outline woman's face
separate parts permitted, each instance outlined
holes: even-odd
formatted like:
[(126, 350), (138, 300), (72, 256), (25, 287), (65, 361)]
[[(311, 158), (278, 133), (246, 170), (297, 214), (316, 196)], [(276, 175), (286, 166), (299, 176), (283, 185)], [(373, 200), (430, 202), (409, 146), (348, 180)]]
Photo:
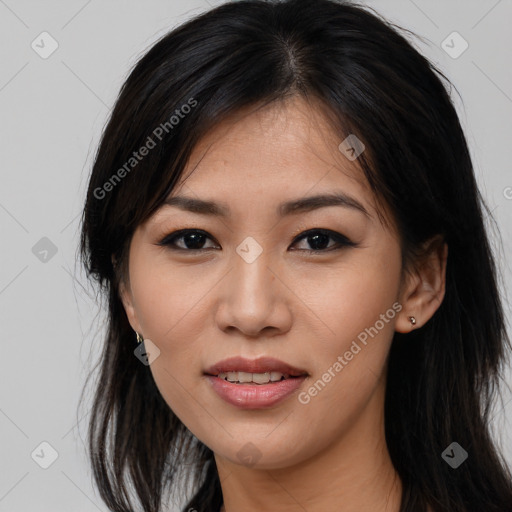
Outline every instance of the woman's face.
[[(217, 207), (186, 208), (185, 202), (165, 205), (133, 234), (129, 255), (129, 280), (121, 294), (132, 327), (144, 336), (149, 353), (155, 344), (160, 352), (149, 368), (165, 401), (192, 433), (221, 457), (235, 463), (273, 469), (299, 463), (333, 445), (356, 440), (361, 428), (379, 428), (384, 397), (386, 360), (397, 321), (406, 326), (401, 300), (401, 253), (397, 234), (384, 228), (377, 218), (373, 197), (349, 151), (337, 148), (341, 142), (320, 113), (299, 100), (234, 117), (217, 126), (195, 149), (181, 181), (170, 196), (215, 203)], [(283, 365), (294, 367), (303, 377), (291, 377), (279, 382), (259, 383), (287, 372)], [(310, 200), (315, 196), (344, 196), (338, 203)], [(215, 368), (216, 364), (234, 356), (247, 359), (245, 367), (240, 361)], [(239, 384), (225, 381), (222, 377), (251, 382)], [(186, 229), (190, 232), (171, 238), (171, 233)]]

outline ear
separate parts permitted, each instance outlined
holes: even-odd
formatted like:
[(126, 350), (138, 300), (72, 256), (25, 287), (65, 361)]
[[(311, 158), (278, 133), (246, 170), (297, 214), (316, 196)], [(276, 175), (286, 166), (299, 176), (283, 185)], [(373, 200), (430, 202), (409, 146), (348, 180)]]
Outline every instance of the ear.
[[(435, 236), (424, 244), (424, 255), (415, 265), (415, 269), (407, 273), (401, 288), (399, 301), (403, 308), (397, 317), (395, 328), (397, 332), (406, 333), (423, 326), (434, 314), (442, 302), (445, 294), (446, 270), (448, 247), (441, 236)], [(410, 320), (411, 315), (417, 322), (413, 325)]]
[(129, 281), (125, 282), (125, 277), (128, 276), (124, 276), (120, 279), (119, 288), (119, 296), (124, 308), (128, 319), (131, 326), (133, 330), (142, 335), (140, 323), (137, 316), (136, 309), (134, 305), (133, 296), (130, 288)]

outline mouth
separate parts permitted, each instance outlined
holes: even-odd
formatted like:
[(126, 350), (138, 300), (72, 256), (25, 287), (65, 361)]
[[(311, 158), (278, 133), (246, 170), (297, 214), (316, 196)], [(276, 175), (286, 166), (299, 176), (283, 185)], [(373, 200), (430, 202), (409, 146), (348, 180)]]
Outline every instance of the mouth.
[(262, 357), (255, 360), (251, 360), (240, 357), (236, 357), (217, 362), (205, 371), (205, 375), (213, 376), (234, 383), (252, 383), (261, 385), (288, 379), (301, 377), (309, 375), (307, 371), (295, 367), (277, 359), (268, 357)]
[(232, 371), (234, 372), (222, 372), (215, 376), (226, 381), (237, 384), (248, 384), (263, 385), (271, 383), (279, 382), (283, 380), (299, 378), (300, 377), (273, 371), (271, 372), (258, 373), (240, 372)]
[(295, 367), (276, 359), (267, 357), (251, 360), (238, 357), (220, 361), (203, 372), (210, 382), (214, 391), (223, 399), (229, 403), (238, 407), (248, 409), (259, 409), (271, 407), (297, 390), (309, 375), (307, 371)]

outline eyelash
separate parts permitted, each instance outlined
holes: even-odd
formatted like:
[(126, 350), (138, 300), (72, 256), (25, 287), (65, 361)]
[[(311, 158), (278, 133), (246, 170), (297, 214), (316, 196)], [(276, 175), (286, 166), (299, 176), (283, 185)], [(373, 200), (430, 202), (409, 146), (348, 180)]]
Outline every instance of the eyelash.
[[(325, 235), (335, 240), (339, 247), (334, 246), (326, 249), (298, 249), (308, 253), (316, 253), (329, 252), (335, 250), (339, 250), (345, 247), (354, 247), (358, 245), (339, 233), (325, 229), (318, 228), (314, 229), (311, 229), (299, 234), (294, 240), (293, 243), (294, 244), (306, 238), (315, 234)], [(204, 235), (209, 239), (214, 240), (205, 231), (198, 229), (182, 229), (166, 235), (157, 245), (164, 246), (174, 251), (192, 252), (205, 251), (213, 249), (212, 247), (208, 248), (192, 249), (177, 247), (174, 245), (175, 241), (182, 238), (187, 235), (196, 233)]]

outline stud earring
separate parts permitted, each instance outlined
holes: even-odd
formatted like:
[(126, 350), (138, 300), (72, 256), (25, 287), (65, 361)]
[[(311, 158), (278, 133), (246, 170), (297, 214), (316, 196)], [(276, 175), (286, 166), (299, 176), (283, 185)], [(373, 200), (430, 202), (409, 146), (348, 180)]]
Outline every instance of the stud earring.
[(140, 334), (137, 331), (136, 333), (137, 341), (138, 343), (142, 343), (144, 341)]
[(412, 325), (415, 325), (416, 324), (416, 320), (414, 316), (410, 316), (409, 319)]

